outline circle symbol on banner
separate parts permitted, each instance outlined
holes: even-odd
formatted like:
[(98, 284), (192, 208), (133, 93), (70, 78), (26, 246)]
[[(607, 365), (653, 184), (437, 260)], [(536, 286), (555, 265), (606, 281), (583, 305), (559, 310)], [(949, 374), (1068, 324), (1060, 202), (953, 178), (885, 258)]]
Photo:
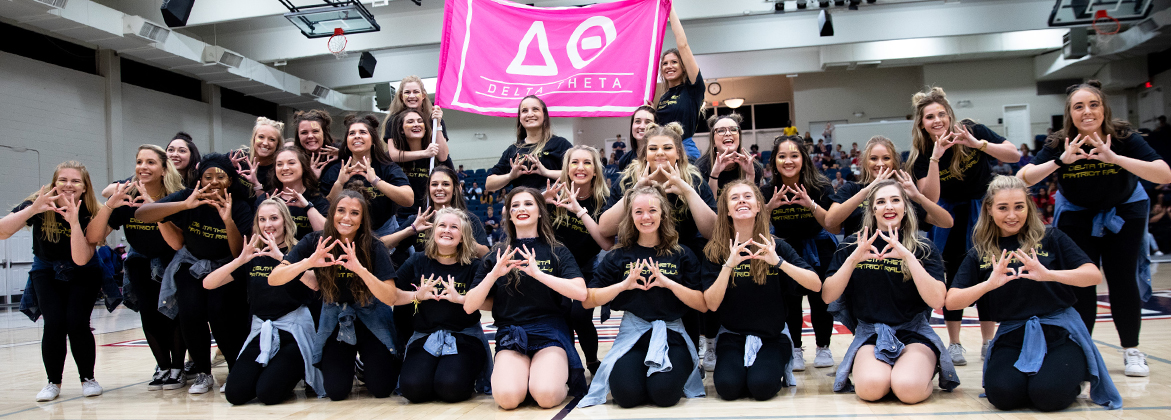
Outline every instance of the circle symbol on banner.
[[(614, 24), (612, 20), (603, 16), (593, 16), (581, 23), (572, 34), (567, 44), (567, 54), (573, 66), (577, 69), (581, 69), (601, 55), (608, 46), (614, 42), (617, 36), (617, 32)], [(605, 42), (603, 43), (601, 37), (597, 36), (593, 36), (582, 39), (581, 38), (585, 31), (593, 27), (600, 27), (605, 35)], [(580, 50), (595, 50), (600, 49), (590, 60), (583, 60), (580, 54)]]

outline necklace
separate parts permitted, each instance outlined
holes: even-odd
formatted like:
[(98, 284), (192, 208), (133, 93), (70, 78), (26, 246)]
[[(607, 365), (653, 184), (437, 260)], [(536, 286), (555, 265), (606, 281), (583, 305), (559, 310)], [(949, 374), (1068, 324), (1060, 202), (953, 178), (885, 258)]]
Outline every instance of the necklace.
[(446, 254), (440, 254), (442, 253), (438, 254), (438, 258), (443, 259), (448, 259), (448, 258), (452, 259), (456, 258), (457, 254), (458, 253)]

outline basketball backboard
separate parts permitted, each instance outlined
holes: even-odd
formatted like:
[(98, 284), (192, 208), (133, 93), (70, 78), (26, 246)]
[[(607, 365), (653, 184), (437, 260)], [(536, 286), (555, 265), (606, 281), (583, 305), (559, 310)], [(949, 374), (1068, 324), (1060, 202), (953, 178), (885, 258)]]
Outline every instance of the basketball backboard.
[(1101, 11), (1105, 11), (1108, 16), (1120, 22), (1131, 22), (1141, 20), (1147, 17), (1151, 12), (1153, 0), (1055, 0), (1055, 5), (1050, 15), (1049, 26), (1092, 26), (1097, 15), (1100, 19)]
[(380, 27), (375, 20), (372, 14), (357, 0), (324, 0), (319, 4), (308, 6), (294, 6), (290, 0), (281, 0), (291, 12), (283, 14), (290, 22), (297, 26), (306, 37), (311, 38), (332, 37), (335, 33), (335, 29), (342, 29), (346, 35), (379, 31)]

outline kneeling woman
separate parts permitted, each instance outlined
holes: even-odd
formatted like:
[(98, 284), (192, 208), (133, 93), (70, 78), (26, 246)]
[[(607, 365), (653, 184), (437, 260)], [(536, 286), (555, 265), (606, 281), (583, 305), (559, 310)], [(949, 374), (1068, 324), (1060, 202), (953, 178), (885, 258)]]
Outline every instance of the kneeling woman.
[(464, 309), (469, 314), (481, 309), (488, 298), (494, 298), (490, 306), (497, 327), (495, 367), (491, 379), (494, 401), (503, 409), (514, 409), (530, 394), (540, 407), (549, 408), (559, 405), (567, 396), (566, 383), (571, 395), (581, 395), (585, 390), (584, 369), (572, 340), (572, 332), (565, 320), (562, 297), (583, 301), (586, 297), (586, 286), (571, 252), (555, 239), (541, 194), (532, 188), (516, 187), (503, 201), (510, 214), (502, 226), (507, 235), (485, 259), (479, 268), (465, 298)]
[(1087, 380), (1091, 382), (1091, 397), (1094, 402), (1112, 409), (1122, 408), (1122, 400), (1086, 327), (1073, 307), (1076, 287), (1093, 287), (1101, 282), (1102, 274), (1075, 242), (1059, 230), (1045, 227), (1028, 195), (1026, 182), (1014, 177), (998, 176), (990, 183), (973, 235), (974, 248), (969, 250), (947, 295), (947, 307), (961, 309), (977, 301), (982, 313), (986, 311), (991, 320), (1001, 323), (984, 364), (984, 386), (989, 402), (1001, 410), (1013, 410), (1031, 405), (1041, 411), (1062, 410), (1074, 402), (1081, 390), (1081, 382)]
[(240, 256), (209, 274), (202, 282), (206, 289), (215, 289), (233, 280), (232, 272), (242, 268), (247, 275), (247, 292), (252, 314), (251, 329), (234, 369), (230, 371), (225, 393), (226, 400), (235, 405), (244, 404), (255, 398), (267, 405), (282, 403), (302, 379), (317, 391), (321, 389), (320, 371), (306, 361), (313, 350), (314, 322), (307, 307), (303, 304), (310, 296), (316, 285), (312, 276), (302, 276), (301, 281), (291, 282), (281, 286), (269, 286), (268, 276), (294, 244), (297, 226), (283, 201), (269, 198), (257, 205), (252, 231), (256, 233), (244, 246)]
[(911, 203), (902, 187), (892, 179), (876, 182), (867, 197), (862, 229), (858, 234), (850, 237), (839, 248), (829, 266), (821, 294), (837, 320), (852, 330), (855, 336), (838, 369), (834, 385), (834, 392), (848, 392), (852, 387), (850, 377), (852, 372), (856, 393), (862, 400), (875, 401), (892, 392), (904, 403), (917, 403), (929, 398), (933, 390), (930, 382), (937, 368), (941, 371), (940, 388), (950, 391), (960, 383), (949, 357), (939, 357), (945, 347), (928, 322), (930, 312), (943, 306), (946, 291), (943, 264), (938, 249), (928, 240), (918, 237), (916, 230), (917, 222)]
[(747, 180), (737, 180), (725, 187), (718, 202), (718, 213), (712, 241), (705, 247), (704, 296), (708, 310), (720, 310), (720, 329), (716, 347), (717, 361), (714, 372), (714, 384), (717, 392), (724, 400), (735, 400), (747, 395), (762, 401), (773, 397), (784, 386), (796, 385), (792, 373), (792, 340), (787, 325), (787, 307), (791, 296), (801, 296), (804, 291), (818, 292), (821, 288), (820, 278), (790, 245), (769, 235), (769, 212), (760, 210), (766, 205), (759, 190)]
[(364, 363), (366, 388), (375, 398), (387, 398), (393, 392), (399, 368), (394, 361), (397, 352), (393, 342), (394, 333), (390, 307), (374, 300), (368, 283), (394, 281), (395, 273), (387, 251), (372, 233), (368, 202), (362, 192), (346, 189), (340, 191), (331, 206), (324, 230), (308, 234), (292, 248), (278, 267), (273, 269), (268, 280), (271, 286), (282, 286), (312, 268), (322, 294), (323, 304), (316, 335), (313, 363), (321, 368), (324, 394), (334, 401), (346, 400), (351, 390), (354, 377), (354, 361), (359, 352)]
[(584, 307), (589, 308), (610, 303), (613, 309), (624, 311), (618, 336), (593, 379), (589, 394), (578, 404), (583, 407), (605, 403), (607, 390), (613, 395), (615, 403), (624, 408), (631, 408), (649, 402), (662, 407), (673, 406), (684, 396), (692, 398), (705, 396), (697, 365), (698, 356), (681, 320), (689, 308), (701, 312), (707, 309), (700, 288), (698, 260), (688, 248), (679, 245), (679, 238), (671, 214), (671, 204), (657, 187), (637, 187), (628, 191), (623, 199), (625, 216), (620, 222), (617, 244), (603, 259), (595, 274)]

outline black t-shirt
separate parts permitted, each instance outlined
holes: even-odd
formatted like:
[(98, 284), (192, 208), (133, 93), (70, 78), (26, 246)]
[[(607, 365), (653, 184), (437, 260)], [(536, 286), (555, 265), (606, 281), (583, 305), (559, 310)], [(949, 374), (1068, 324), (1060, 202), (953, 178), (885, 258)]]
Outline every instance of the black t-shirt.
[[(661, 273), (670, 279), (690, 289), (701, 290), (702, 281), (699, 261), (687, 247), (681, 247), (681, 251), (675, 252), (665, 255), (658, 255), (655, 249), (636, 245), (629, 248), (615, 248), (604, 256), (589, 286), (593, 288), (603, 288), (624, 281), (636, 260), (653, 259), (658, 266)], [(672, 291), (664, 287), (655, 287), (648, 290), (626, 290), (618, 294), (610, 303), (611, 309), (629, 312), (647, 321), (673, 321), (681, 318), (689, 309)], [(644, 278), (651, 278), (651, 269), (644, 268), (642, 274)]]
[[(770, 213), (770, 222), (774, 228), (774, 234), (789, 241), (802, 241), (816, 236), (824, 229), (814, 216), (811, 210), (799, 204), (781, 205)], [(826, 185), (824, 189), (806, 185), (806, 190), (812, 200), (826, 210), (832, 202), (830, 195), (833, 187)], [(774, 186), (769, 186), (762, 191), (764, 203), (770, 201), (774, 194)], [(791, 194), (789, 198), (795, 198)]]
[[(564, 296), (523, 272), (515, 273), (520, 279), (512, 279), (513, 275), (506, 275), (497, 279), (489, 291), (489, 297), (494, 297), (492, 314), (496, 326), (522, 325), (550, 317), (564, 317), (565, 313), (561, 304)], [(538, 238), (513, 239), (512, 247), (526, 246), (536, 252), (536, 259), (542, 271), (558, 278), (570, 279), (583, 277), (571, 253), (563, 246), (554, 248)], [(485, 257), (477, 270), (472, 285), (472, 289), (480, 284), (496, 264), (496, 251), (490, 251)]]
[[(324, 217), (328, 218), (328, 214), (330, 203), (325, 197), (316, 191), (308, 190), (303, 194), (310, 205), (309, 207), (299, 207), (291, 205), (286, 205), (296, 225), (296, 231), (295, 238), (299, 240), (309, 233), (314, 231), (308, 216), (310, 207), (314, 208)], [(258, 197), (253, 208), (259, 208), (260, 204), (268, 197)]]
[[(590, 234), (580, 218), (566, 210), (566, 217), (563, 222), (559, 222), (554, 218), (553, 225), (555, 237), (569, 248), (583, 274), (590, 275), (593, 271), (593, 263), (596, 256), (601, 252), (601, 248)], [(599, 216), (593, 216), (597, 204), (592, 196), (583, 200), (579, 200), (579, 204), (596, 220)], [(547, 205), (550, 216), (554, 217), (557, 207), (552, 205)]]
[[(720, 191), (729, 183), (741, 179), (739, 172), (739, 165), (734, 164), (730, 164), (726, 166), (725, 170), (718, 175), (717, 184), (718, 190), (712, 193), (718, 197)], [(710, 156), (706, 154), (696, 161), (697, 168), (701, 174), (709, 179), (712, 171), (712, 164)], [(753, 163), (755, 171), (753, 181), (754, 185), (760, 185), (765, 169), (760, 163), (754, 160)]]
[[(923, 301), (916, 287), (913, 279), (904, 279), (900, 260), (890, 258), (881, 260), (868, 260), (858, 263), (842, 296), (849, 301), (854, 316), (861, 320), (872, 323), (883, 323), (891, 326), (908, 322), (917, 315), (932, 308)], [(946, 274), (940, 252), (930, 240), (919, 238), (925, 245), (916, 253), (916, 257), (929, 275), (942, 283)], [(856, 249), (857, 236), (849, 236), (839, 247), (827, 271), (827, 278), (837, 272), (850, 254)], [(880, 250), (886, 246), (886, 242), (880, 237), (872, 244)]]
[[(391, 255), (392, 261), (397, 265), (402, 265), (412, 253), (411, 249), (416, 253), (422, 252), (426, 243), (430, 229), (428, 229), (408, 236), (398, 243)], [(470, 212), (464, 212), (468, 216), (474, 238), (477, 243), (487, 246), (487, 233), (484, 226), (476, 216)], [(411, 215), (399, 227), (399, 231), (411, 229), (417, 215)]]
[[(263, 191), (269, 191), (272, 189), (273, 185), (271, 178), (275, 166), (273, 163), (268, 165), (258, 165), (255, 169), (254, 173), (258, 182), (261, 184)], [(236, 179), (239, 184), (243, 186), (245, 190), (252, 193), (255, 187), (252, 182), (242, 175), (238, 175)]]
[[(35, 214), (26, 221), (26, 226), (31, 226), (33, 235), (33, 252), (36, 257), (48, 261), (72, 261), (71, 239), (72, 231), (70, 224), (61, 215), (54, 212), (52, 215), (56, 221), (57, 225), (56, 230), (59, 235), (58, 242), (50, 242), (46, 237), (48, 231), (44, 223), (43, 214)], [(84, 201), (79, 208), (79, 220), (83, 229), (87, 227), (93, 215), (85, 208)], [(11, 210), (13, 214), (32, 205), (34, 201), (25, 201)], [(83, 236), (85, 232), (80, 232)]]
[(618, 158), (616, 163), (618, 172), (624, 171), (629, 164), (635, 159), (637, 158), (637, 152), (638, 154), (637, 147), (625, 153), (620, 157)]
[[(978, 299), (979, 311), (993, 321), (1025, 320), (1033, 316), (1041, 316), (1072, 306), (1077, 300), (1074, 294), (1074, 287), (1056, 282), (1043, 282), (1022, 278), (1012, 280)], [(1035, 248), (1040, 263), (1050, 270), (1071, 270), (1092, 262), (1073, 240), (1057, 229), (1050, 227)], [(975, 249), (969, 249), (952, 283), (952, 288), (967, 288), (987, 280), (991, 274), (993, 262), (981, 260)], [(999, 239), (1000, 248), (1013, 251), (1021, 246), (1016, 235)], [(1007, 267), (1016, 268), (1021, 266), (1021, 262), (1014, 257)]]
[[(963, 177), (962, 181), (949, 169), (957, 148), (953, 147), (945, 151), (938, 164), (940, 181), (940, 199), (952, 201), (962, 201), (982, 198), (986, 193), (988, 185), (996, 174), (992, 171), (992, 157), (986, 153), (973, 149), (967, 158), (961, 163), (960, 168)], [(982, 124), (976, 124), (969, 129), (977, 140), (985, 140), (992, 144), (1004, 143), (1005, 139)], [(921, 151), (914, 165), (914, 176), (916, 180), (926, 177), (928, 172), (933, 144), (926, 151)]]
[[(397, 212), (398, 217), (403, 218), (417, 214), (417, 210), (425, 207), (428, 195), (430, 171), (430, 158), (420, 159), (407, 162), (398, 162), (408, 179), (414, 195), (414, 204), (409, 207), (400, 207)], [(448, 160), (440, 161), (436, 158), (436, 166), (444, 166), (455, 169), (449, 154)]]
[(158, 223), (147, 223), (133, 217), (137, 208), (125, 205), (113, 210), (106, 224), (112, 229), (123, 228), (126, 240), (134, 251), (149, 258), (169, 258), (175, 252), (165, 240), (159, 230)]
[[(356, 175), (350, 177), (349, 183), (358, 182), (362, 184), (373, 199), (369, 202), (370, 212), (370, 218), (372, 223), (371, 230), (376, 230), (381, 227), (394, 215), (395, 203), (366, 180), (364, 176)], [(377, 176), (392, 186), (403, 186), (410, 185), (409, 181), (402, 168), (393, 162), (381, 163), (372, 159), (371, 164), (374, 168)], [(323, 195), (328, 195), (337, 181), (342, 165), (340, 160), (334, 162), (324, 169), (320, 178), (320, 187)]]
[(280, 262), (268, 256), (257, 256), (241, 267), (242, 274), (246, 274), (249, 304), (253, 314), (263, 320), (276, 320), (301, 306), (315, 293), (297, 278), (281, 286), (271, 286), (268, 282), (269, 274)]
[[(855, 234), (861, 229), (864, 215), (864, 209), (867, 204), (865, 199), (858, 207), (854, 208), (841, 225), (841, 234), (846, 236)], [(862, 190), (864, 186), (855, 182), (847, 181), (829, 197), (835, 202), (840, 204), (844, 203)]]
[[(1102, 210), (1117, 206), (1127, 200), (1134, 192), (1138, 182), (1138, 177), (1118, 165), (1087, 159), (1083, 159), (1059, 168), (1053, 173), (1057, 180), (1059, 190), (1072, 204), (1092, 210)], [(1111, 150), (1120, 155), (1143, 161), (1151, 162), (1162, 159), (1139, 134), (1135, 133), (1125, 139), (1112, 139)], [(1059, 158), (1063, 150), (1046, 146), (1041, 148), (1032, 161), (1036, 166)], [(1124, 218), (1135, 218), (1146, 217), (1145, 206), (1123, 206), (1118, 215)], [(1088, 152), (1091, 148), (1088, 144), (1082, 147)]]
[[(429, 278), (433, 275), (446, 281), (448, 276), (452, 277), (457, 290), (461, 295), (466, 295), (477, 269), (481, 264), (480, 258), (473, 259), (471, 263), (466, 265), (461, 264), (445, 265), (426, 257), (424, 253), (416, 253), (409, 258), (397, 270), (396, 286), (401, 290), (410, 291), (416, 290), (422, 277)], [(395, 309), (413, 311), (412, 324), (415, 332), (430, 333), (443, 329), (456, 332), (480, 323), (480, 311), (474, 311), (471, 315), (465, 312), (462, 305), (443, 300), (420, 302), (417, 307), (401, 306)], [(436, 294), (444, 290), (444, 285), (440, 282), (436, 287)]]
[[(681, 124), (684, 132), (681, 138), (685, 139), (693, 137), (699, 121), (699, 113), (705, 97), (705, 86), (701, 72), (697, 72), (696, 79), (689, 84), (686, 80), (678, 85), (669, 89), (660, 97), (655, 118), (659, 124), (664, 126), (671, 122), (677, 122)], [(682, 77), (687, 78), (686, 73)]]
[[(685, 198), (674, 194), (668, 194), (666, 198), (672, 203), (672, 217), (675, 222), (675, 228), (679, 236), (679, 243), (692, 248), (693, 252), (703, 247), (696, 244), (703, 242), (697, 226)], [(634, 181), (629, 178), (622, 178), (614, 181), (611, 186), (611, 190), (606, 204), (603, 208), (603, 212), (607, 211), (615, 205), (617, 201), (623, 198), (626, 190), (633, 187)], [(692, 187), (699, 195), (704, 202), (714, 213), (716, 210), (716, 200), (704, 177), (693, 177)], [(624, 218), (630, 215), (623, 215)]]
[[(369, 249), (371, 265), (365, 268), (378, 279), (383, 281), (396, 279), (395, 267), (389, 258), (389, 254), (384, 245), (377, 239), (371, 238)], [(350, 288), (351, 282), (364, 282), (355, 273), (341, 266), (336, 266), (335, 282), (338, 292), (336, 303), (354, 303), (355, 299)], [(310, 233), (303, 238), (285, 255), (284, 260), (292, 263), (296, 263), (310, 257), (316, 249), (318, 239), (323, 233), (319, 231)], [(322, 269), (317, 267), (315, 271), (319, 284), (323, 281)]]
[[(719, 309), (719, 319), (722, 326), (730, 331), (741, 334), (755, 335), (764, 339), (780, 337), (785, 326), (787, 312), (783, 295), (797, 295), (802, 288), (795, 280), (775, 266), (769, 267), (764, 285), (757, 284), (751, 276), (750, 260), (746, 260), (736, 267), (731, 276)], [(786, 242), (778, 240), (775, 249), (780, 259), (802, 269), (813, 270)], [(714, 284), (722, 268), (723, 261), (716, 263), (703, 259), (703, 287), (705, 291)], [(801, 334), (801, 331), (790, 331), (790, 334)]]
[[(561, 170), (563, 157), (568, 150), (573, 147), (572, 143), (563, 137), (554, 135), (546, 143), (537, 158), (545, 168), (551, 170)], [(530, 154), (534, 146), (529, 144), (519, 146), (513, 143), (505, 150), (497, 164), (487, 172), (491, 175), (505, 175), (510, 173), (512, 169), (511, 162), (516, 156)], [(512, 181), (509, 186), (514, 187), (523, 186), (543, 190), (546, 186), (547, 178), (535, 173), (520, 176)]]
[[(192, 209), (180, 211), (165, 218), (164, 221), (171, 222), (183, 232), (184, 243), (190, 253), (198, 259), (216, 260), (233, 257), (227, 237), (226, 226), (215, 207), (205, 204)], [(233, 198), (232, 205), (232, 219), (239, 233), (245, 237), (250, 234), (253, 222), (254, 210), (247, 202)], [(184, 189), (158, 200), (158, 202), (181, 202), (185, 200), (193, 193), (193, 189)]]

